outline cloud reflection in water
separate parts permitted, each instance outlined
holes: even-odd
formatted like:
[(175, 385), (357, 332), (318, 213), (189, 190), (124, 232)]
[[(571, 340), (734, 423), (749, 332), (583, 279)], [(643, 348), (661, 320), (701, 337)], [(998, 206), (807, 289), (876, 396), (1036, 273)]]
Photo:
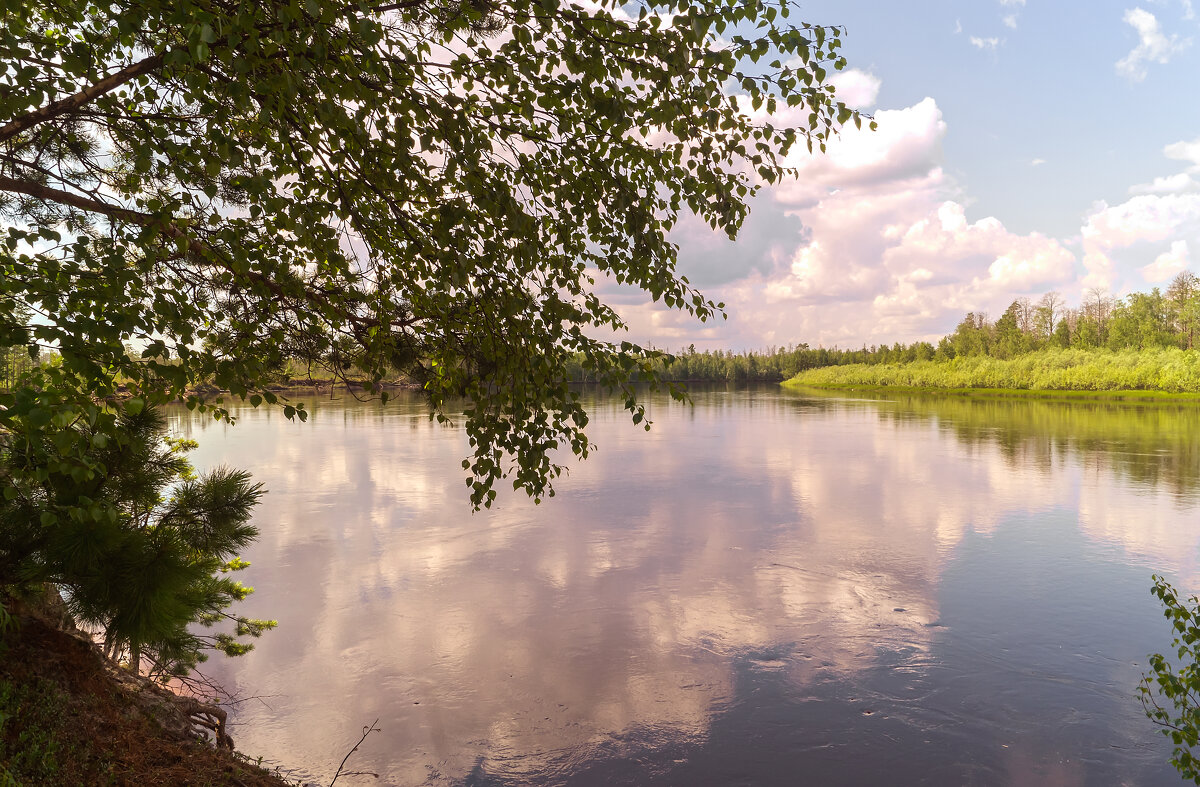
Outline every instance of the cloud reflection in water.
[(395, 784), (794, 783), (798, 773), (828, 784), (907, 777), (937, 783), (1068, 783), (1102, 774), (1132, 773), (1139, 783), (1172, 783), (1163, 748), (1131, 694), (1145, 654), (1170, 640), (1147, 589), (1153, 569), (1195, 580), (1197, 463), (1192, 414), (1187, 409), (891, 398), (859, 401), (767, 390), (698, 393), (695, 409), (654, 401), (650, 434), (627, 425), (616, 402), (595, 401), (591, 435), (602, 448), (560, 481), (559, 495), (539, 507), (507, 494), (494, 512), (469, 513), (459, 463), (468, 449), (462, 432), (430, 423), (414, 400), (379, 406), (318, 400), (309, 424), (290, 424), (272, 412), (247, 412), (233, 429), (179, 413), (173, 424), (200, 440), (197, 465), (227, 462), (248, 469), (272, 491), (256, 517), (263, 535), (252, 553), (250, 612), (281, 621), (245, 659), (210, 663), (215, 676), (241, 693), (271, 695), (268, 707), (245, 703), (236, 716), (239, 747), (328, 779), (362, 725), (379, 716), (383, 732), (369, 739), (352, 763)]

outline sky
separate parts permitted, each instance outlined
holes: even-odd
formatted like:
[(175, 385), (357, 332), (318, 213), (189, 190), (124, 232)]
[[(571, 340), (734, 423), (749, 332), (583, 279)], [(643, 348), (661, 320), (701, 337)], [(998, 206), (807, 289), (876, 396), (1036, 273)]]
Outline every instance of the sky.
[(969, 310), (998, 317), (1013, 300), (1058, 291), (1074, 306), (1087, 289), (1101, 287), (1116, 296), (1166, 286), (1182, 269), (1200, 273), (1200, 0), (1130, 0), (1126, 2), (1063, 0), (818, 0), (801, 5), (802, 21), (843, 25), (847, 68), (835, 77), (839, 98), (874, 116), (878, 131), (846, 129), (821, 156), (802, 149), (790, 157), (800, 178), (761, 190), (736, 242), (714, 234), (700, 221), (683, 221), (673, 235), (680, 248), (679, 270), (709, 298), (725, 302), (728, 319), (704, 324), (625, 290), (609, 293), (630, 326), (629, 339), (672, 350), (684, 347), (754, 349), (798, 343), (845, 347), (935, 339), (951, 331)]

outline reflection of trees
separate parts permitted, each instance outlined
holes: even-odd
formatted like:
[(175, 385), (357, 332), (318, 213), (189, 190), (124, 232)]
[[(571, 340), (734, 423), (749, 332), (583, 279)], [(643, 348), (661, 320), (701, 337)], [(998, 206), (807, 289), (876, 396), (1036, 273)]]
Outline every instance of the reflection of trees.
[(996, 445), (1007, 463), (1014, 468), (1033, 468), (1047, 473), (1069, 455), (1077, 455), (1087, 469), (1109, 473), (1142, 486), (1160, 488), (1179, 496), (1200, 494), (1200, 408), (1194, 404), (1138, 404), (1096, 401), (1057, 401), (900, 394), (855, 395), (859, 397), (897, 403), (897, 407), (877, 409), (881, 421), (894, 424), (916, 420), (934, 423), (971, 448)]

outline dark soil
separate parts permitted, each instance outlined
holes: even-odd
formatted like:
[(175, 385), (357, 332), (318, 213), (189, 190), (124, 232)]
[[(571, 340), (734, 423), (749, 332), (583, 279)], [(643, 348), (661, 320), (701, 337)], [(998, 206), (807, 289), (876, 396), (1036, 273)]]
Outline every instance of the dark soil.
[(240, 758), (236, 753), (218, 749), (207, 743), (167, 732), (142, 697), (115, 678), (112, 666), (93, 643), (61, 630), (40, 617), (18, 612), (0, 642), (0, 785), (99, 785), (136, 785), (147, 787), (162, 785), (239, 785), (243, 787), (286, 787), (288, 782)]

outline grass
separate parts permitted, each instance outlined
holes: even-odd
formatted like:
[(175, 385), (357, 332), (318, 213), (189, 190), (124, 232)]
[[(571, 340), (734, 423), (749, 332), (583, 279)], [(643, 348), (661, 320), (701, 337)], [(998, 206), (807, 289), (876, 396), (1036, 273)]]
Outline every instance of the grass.
[(1137, 351), (1078, 350), (1046, 349), (1006, 360), (982, 356), (961, 357), (946, 361), (918, 361), (906, 364), (846, 365), (807, 370), (788, 381), (784, 385), (850, 389), (880, 389), (948, 393), (976, 396), (1032, 396), (1040, 398), (1099, 398), (1125, 400), (1180, 399), (1200, 399), (1200, 352), (1171, 348)]
[(1200, 400), (1200, 392), (1173, 392), (1138, 390), (1054, 390), (1003, 388), (942, 388), (931, 386), (900, 386), (883, 384), (839, 383), (808, 383), (795, 378), (782, 383), (795, 388), (810, 388), (824, 390), (870, 391), (930, 394), (982, 398), (1023, 398), (1045, 400), (1068, 400), (1083, 401), (1092, 400), (1115, 401), (1160, 401), (1167, 402)]

